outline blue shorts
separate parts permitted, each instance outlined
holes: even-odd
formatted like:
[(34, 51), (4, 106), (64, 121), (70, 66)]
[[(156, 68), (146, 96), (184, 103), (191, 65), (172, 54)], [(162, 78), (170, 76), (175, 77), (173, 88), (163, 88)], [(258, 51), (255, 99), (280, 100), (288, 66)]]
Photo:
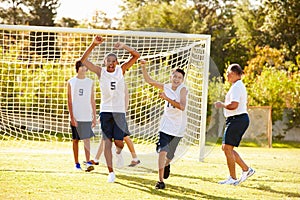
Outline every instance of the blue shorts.
[(125, 113), (101, 112), (100, 115), (100, 120), (102, 132), (104, 139), (111, 139), (113, 138), (115, 140), (123, 140), (125, 134), (127, 130), (127, 124), (126, 122)]
[(247, 113), (244, 113), (244, 114), (232, 116), (227, 118), (226, 121), (226, 125), (222, 141), (223, 144), (227, 144), (233, 146), (238, 147), (242, 138), (243, 134), (244, 134), (248, 127), (250, 122), (249, 117)]
[(178, 137), (169, 135), (163, 132), (159, 132), (159, 136), (158, 141), (156, 144), (157, 145), (156, 149), (157, 153), (161, 152), (162, 151), (166, 151), (167, 153), (167, 157), (170, 161), (171, 160), (174, 158), (176, 149), (182, 137)]

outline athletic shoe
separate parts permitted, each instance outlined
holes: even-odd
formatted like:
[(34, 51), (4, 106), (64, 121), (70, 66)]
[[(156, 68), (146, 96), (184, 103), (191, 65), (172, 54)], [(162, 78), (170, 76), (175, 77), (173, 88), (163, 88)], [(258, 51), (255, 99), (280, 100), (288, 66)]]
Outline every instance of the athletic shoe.
[(93, 169), (94, 171), (94, 167), (91, 165), (93, 165), (91, 161), (89, 161), (85, 163), (86, 167), (85, 171), (88, 172), (92, 171)]
[(133, 159), (130, 164), (127, 166), (132, 167), (134, 167), (139, 164), (140, 164), (140, 160), (134, 161)]
[(115, 173), (114, 172), (110, 172), (108, 176), (108, 181), (109, 183), (113, 183), (115, 180)]
[(245, 172), (243, 171), (240, 180), (239, 178), (239, 183), (245, 182), (244, 181), (255, 173), (255, 170), (249, 167), (247, 172), (246, 170)]
[(167, 179), (169, 177), (170, 173), (170, 164), (166, 166), (165, 165), (164, 172), (164, 177), (163, 175), (164, 179)]
[(235, 179), (234, 179), (230, 176), (229, 175), (228, 179), (218, 182), (220, 184), (236, 185), (240, 182), (239, 181)]
[(99, 161), (97, 162), (93, 160), (90, 160), (90, 162), (94, 165), (99, 165)]
[(163, 182), (158, 181), (155, 186), (156, 189), (165, 189), (165, 183)]
[[(100, 163), (93, 160), (88, 161), (92, 163), (92, 165), (100, 165), (98, 164)], [(84, 165), (85, 164), (88, 162), (84, 161)]]
[(75, 170), (82, 170), (82, 169), (79, 163), (76, 163), (75, 166)]
[(119, 154), (116, 153), (116, 167), (118, 168), (122, 168), (124, 165), (124, 160), (122, 154), (122, 152)]

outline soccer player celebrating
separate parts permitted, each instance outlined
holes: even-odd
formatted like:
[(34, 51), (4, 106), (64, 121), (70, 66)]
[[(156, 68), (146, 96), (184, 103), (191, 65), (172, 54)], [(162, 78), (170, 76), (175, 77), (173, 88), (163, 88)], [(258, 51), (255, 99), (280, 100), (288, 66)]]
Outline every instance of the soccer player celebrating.
[(104, 39), (100, 36), (96, 36), (90, 46), (86, 50), (81, 58), (82, 63), (91, 71), (97, 75), (100, 82), (101, 95), (100, 116), (100, 120), (102, 132), (104, 140), (104, 154), (109, 173), (108, 178), (108, 182), (115, 182), (115, 174), (113, 170), (112, 157), (112, 143), (113, 139), (116, 147), (117, 166), (121, 168), (124, 162), (121, 152), (124, 146), (123, 140), (127, 127), (125, 115), (126, 112), (125, 107), (125, 87), (124, 74), (137, 60), (141, 55), (134, 49), (121, 42), (115, 43), (114, 48), (118, 50), (124, 49), (128, 51), (131, 55), (130, 59), (122, 64), (121, 66), (116, 66), (119, 65), (116, 54), (112, 53), (107, 54), (104, 59), (104, 63), (105, 67), (96, 66), (87, 59), (94, 47), (103, 43)]
[(155, 87), (164, 91), (160, 93), (159, 97), (165, 100), (164, 112), (160, 123), (159, 136), (156, 149), (159, 154), (158, 161), (158, 169), (159, 180), (154, 187), (157, 189), (164, 189), (165, 187), (164, 179), (168, 179), (170, 172), (170, 163), (174, 157), (174, 154), (179, 143), (181, 139), (184, 135), (187, 122), (186, 109), (187, 101), (187, 97), (188, 91), (185, 85), (183, 84), (185, 73), (181, 68), (174, 69), (171, 75), (170, 83), (164, 84), (156, 81), (151, 78), (147, 72), (145, 65), (146, 65), (146, 61), (141, 59), (140, 63), (142, 70), (143, 76), (146, 82)]

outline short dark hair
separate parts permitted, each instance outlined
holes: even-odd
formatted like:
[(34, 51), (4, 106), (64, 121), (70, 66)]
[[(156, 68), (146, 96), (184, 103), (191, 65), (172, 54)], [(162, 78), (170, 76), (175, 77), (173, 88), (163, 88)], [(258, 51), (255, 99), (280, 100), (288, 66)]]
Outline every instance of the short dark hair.
[(80, 61), (82, 60), (78, 60), (78, 62), (77, 60), (75, 66), (76, 70), (77, 74), (79, 69), (81, 66), (84, 66), (82, 62)]
[(173, 72), (174, 74), (174, 72), (178, 72), (182, 74), (184, 79), (185, 76), (185, 73), (183, 69), (179, 68), (175, 68)]
[(236, 74), (241, 75), (243, 74), (243, 70), (239, 64), (235, 63), (233, 64), (232, 64), (228, 67), (228, 71), (229, 70), (236, 73)]

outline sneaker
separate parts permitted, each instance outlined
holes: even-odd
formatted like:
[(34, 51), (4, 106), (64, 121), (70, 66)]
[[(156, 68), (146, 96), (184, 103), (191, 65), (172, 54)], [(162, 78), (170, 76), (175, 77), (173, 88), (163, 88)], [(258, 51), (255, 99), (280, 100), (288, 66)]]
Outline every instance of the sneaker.
[(139, 164), (140, 164), (140, 160), (134, 161), (133, 159), (130, 164), (127, 166), (132, 167), (134, 167)]
[(75, 170), (82, 170), (82, 169), (79, 163), (76, 163), (75, 166)]
[(108, 181), (109, 183), (113, 183), (115, 180), (115, 173), (114, 172), (110, 172), (108, 176)]
[(240, 180), (239, 178), (239, 183), (245, 182), (244, 181), (255, 173), (255, 170), (249, 167), (247, 172), (246, 170), (245, 172), (243, 171)]
[[(88, 161), (93, 164), (91, 165), (99, 165), (99, 162), (92, 160)], [(85, 166), (87, 162), (85, 160), (84, 162)]]
[(85, 163), (86, 167), (85, 171), (88, 172), (93, 171), (91, 170), (95, 170), (94, 169), (93, 165), (91, 161), (89, 161)]
[(218, 182), (220, 184), (236, 185), (240, 182), (239, 181), (235, 179), (234, 179), (230, 176), (229, 175), (228, 179)]
[(155, 186), (156, 189), (165, 189), (165, 183), (163, 182), (158, 181)]
[(118, 168), (122, 168), (124, 165), (124, 160), (122, 154), (123, 153), (117, 154), (116, 152), (116, 167)]
[(164, 177), (163, 175), (164, 179), (167, 179), (169, 177), (170, 173), (170, 164), (166, 166), (165, 165), (164, 172)]

